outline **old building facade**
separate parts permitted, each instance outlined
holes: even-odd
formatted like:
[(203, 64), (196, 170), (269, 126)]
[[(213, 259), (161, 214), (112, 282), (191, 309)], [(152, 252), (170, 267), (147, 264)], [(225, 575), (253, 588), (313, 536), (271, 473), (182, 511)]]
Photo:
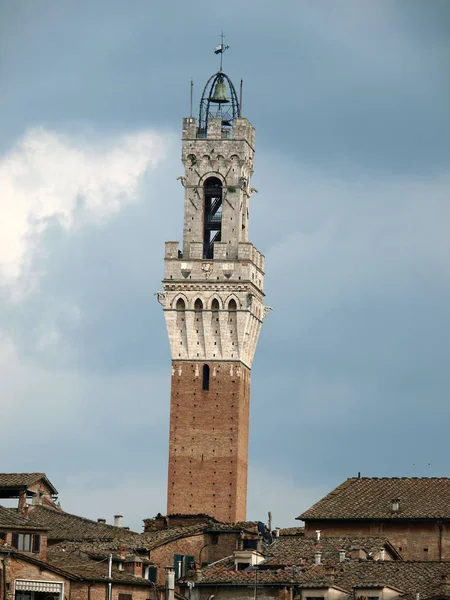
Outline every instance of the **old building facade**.
[(190, 117), (183, 119), (182, 158), (185, 173), (179, 178), (184, 188), (184, 228), (182, 250), (177, 242), (166, 242), (163, 290), (157, 297), (163, 306), (171, 349), (172, 370), (167, 514), (206, 513), (224, 522), (245, 521), (246, 514), (250, 373), (262, 321), (268, 310), (264, 305), (264, 257), (248, 240), (250, 198), (254, 191), (250, 183), (254, 165), (255, 129), (242, 115), (234, 86), (226, 74), (221, 71), (208, 80), (200, 105), (199, 120)]
[(382, 535), (389, 539), (406, 560), (432, 561), (450, 560), (450, 478), (418, 478), (398, 477), (386, 478), (354, 477), (348, 479), (297, 518), (305, 521), (305, 535), (314, 537), (316, 530), (321, 530), (323, 535), (328, 537)]

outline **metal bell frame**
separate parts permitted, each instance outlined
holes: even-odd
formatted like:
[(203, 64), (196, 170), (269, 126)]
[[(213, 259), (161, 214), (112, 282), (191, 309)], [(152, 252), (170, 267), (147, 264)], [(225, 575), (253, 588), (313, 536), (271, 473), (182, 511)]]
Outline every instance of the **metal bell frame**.
[[(220, 117), (222, 120), (222, 125), (226, 127), (232, 127), (234, 119), (241, 116), (240, 106), (237, 94), (234, 86), (230, 78), (224, 72), (220, 71), (209, 78), (204, 88), (200, 103), (198, 134), (206, 136), (207, 130), (207, 121), (209, 117)], [(221, 83), (226, 81), (230, 92), (230, 99), (227, 103), (214, 101), (214, 93), (217, 83)]]

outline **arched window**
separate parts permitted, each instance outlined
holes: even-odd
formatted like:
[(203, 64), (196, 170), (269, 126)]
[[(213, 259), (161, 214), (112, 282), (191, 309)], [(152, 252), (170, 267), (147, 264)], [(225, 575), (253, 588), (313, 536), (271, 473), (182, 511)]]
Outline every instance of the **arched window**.
[(200, 298), (198, 298), (195, 300), (194, 307), (195, 311), (199, 311), (203, 310), (203, 304)]
[(222, 183), (217, 177), (209, 177), (204, 184), (204, 238), (203, 257), (207, 259), (212, 259), (214, 250), (214, 242), (221, 241), (222, 215)]
[(205, 364), (203, 367), (203, 376), (202, 389), (207, 391), (209, 388), (210, 373), (210, 369), (209, 365)]
[(212, 302), (211, 307), (212, 311), (213, 311), (217, 312), (219, 309), (219, 303), (217, 299), (215, 297)]
[(179, 311), (185, 310), (185, 303), (183, 299), (181, 298), (180, 297), (177, 301), (176, 306), (176, 310), (180, 310)]
[(237, 309), (237, 305), (235, 300), (233, 299), (231, 299), (228, 304), (228, 310), (231, 311), (236, 311)]

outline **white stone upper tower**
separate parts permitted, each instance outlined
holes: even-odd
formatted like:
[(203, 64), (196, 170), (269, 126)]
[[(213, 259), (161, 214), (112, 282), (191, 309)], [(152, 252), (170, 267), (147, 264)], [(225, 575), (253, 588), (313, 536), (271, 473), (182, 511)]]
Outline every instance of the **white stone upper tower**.
[[(248, 240), (248, 227), (250, 211), (250, 198), (255, 191), (250, 182), (254, 166), (255, 129), (246, 118), (236, 116), (231, 123), (220, 116), (210, 116), (210, 105), (205, 116), (201, 112), (199, 122), (193, 117), (183, 118), (182, 149), (182, 160), (185, 170), (180, 179), (184, 187), (184, 226), (182, 251), (177, 242), (167, 242), (165, 256), (164, 296), (160, 296), (164, 308), (173, 360), (239, 360), (251, 367), (265, 309), (263, 305), (264, 273), (264, 257)], [(208, 81), (205, 91), (215, 90), (227, 81), (233, 94), (234, 86), (225, 74), (219, 73)], [(236, 310), (236, 326), (231, 330), (227, 323), (231, 301), (231, 310)], [(186, 311), (184, 324), (180, 323), (179, 311), (183, 304)], [(202, 310), (200, 328), (195, 313)], [(217, 311), (218, 315), (212, 320), (212, 313)]]

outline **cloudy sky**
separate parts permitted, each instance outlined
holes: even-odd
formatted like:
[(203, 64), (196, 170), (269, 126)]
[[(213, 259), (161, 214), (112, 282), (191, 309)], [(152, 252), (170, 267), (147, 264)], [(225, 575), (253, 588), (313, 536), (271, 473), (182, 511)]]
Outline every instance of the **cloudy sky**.
[(213, 52), (223, 28), (229, 48), (223, 65), (236, 84), (244, 78), (244, 113), (257, 128), (257, 150), (250, 238), (266, 256), (267, 304), (275, 307), (263, 327), (252, 374), (248, 518), (264, 520), (271, 509), (275, 525), (292, 525), (296, 516), (345, 478), (360, 473), (367, 476), (450, 476), (450, 314), (450, 76), (450, 3), (446, 0), (281, 0), (276, 3), (234, 0), (225, 3), (139, 0), (20, 0), (0, 3), (0, 403), (1, 471), (45, 471), (58, 489), (64, 509), (93, 518), (123, 514), (128, 525), (140, 530), (141, 519), (165, 510), (170, 370), (170, 356), (162, 311), (153, 294), (162, 286), (164, 240), (181, 239), (183, 195), (179, 182), (181, 118), (189, 113), (189, 79), (194, 78), (196, 103), (206, 79), (219, 68)]

